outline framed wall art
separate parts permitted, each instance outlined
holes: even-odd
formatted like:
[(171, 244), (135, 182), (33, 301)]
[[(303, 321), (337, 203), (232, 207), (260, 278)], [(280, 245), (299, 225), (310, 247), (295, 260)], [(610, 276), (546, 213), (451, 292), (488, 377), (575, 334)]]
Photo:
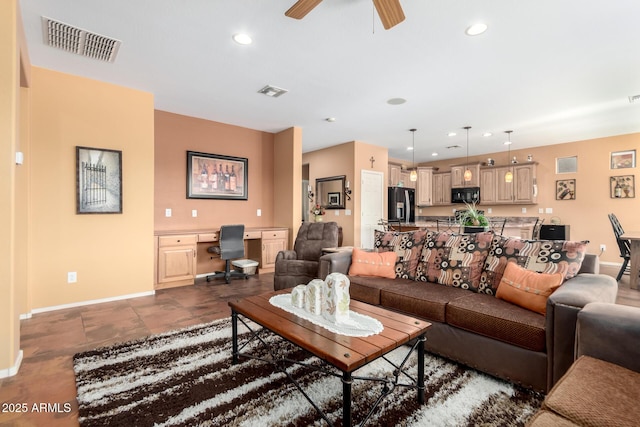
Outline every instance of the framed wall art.
[(248, 159), (244, 158), (187, 151), (187, 198), (210, 199), (248, 200)]
[(610, 197), (620, 199), (635, 198), (635, 180), (634, 175), (624, 175), (622, 176), (614, 176), (610, 177)]
[(329, 206), (337, 206), (341, 204), (340, 201), (340, 193), (338, 192), (329, 192), (328, 195), (328, 202)]
[(101, 214), (122, 213), (122, 151), (76, 146), (76, 214)]
[(625, 151), (611, 152), (610, 163), (610, 168), (614, 169), (635, 168), (636, 164), (636, 150), (629, 150)]
[(576, 179), (565, 179), (563, 180), (556, 180), (556, 200), (576, 200)]

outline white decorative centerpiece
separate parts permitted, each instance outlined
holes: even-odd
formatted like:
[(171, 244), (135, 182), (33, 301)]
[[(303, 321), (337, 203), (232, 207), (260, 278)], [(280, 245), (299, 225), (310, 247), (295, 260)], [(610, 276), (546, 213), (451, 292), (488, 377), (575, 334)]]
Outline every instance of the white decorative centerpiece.
[(341, 273), (332, 273), (328, 275), (323, 283), (322, 302), (322, 316), (326, 319), (337, 324), (345, 323), (349, 321), (349, 314), (350, 296), (349, 292), (350, 282), (349, 278), (345, 275)]
[(305, 309), (306, 294), (307, 286), (305, 285), (299, 285), (294, 287), (291, 294), (291, 302), (293, 307)]
[(305, 310), (310, 313), (317, 315), (320, 315), (322, 311), (322, 308), (324, 281), (319, 279), (314, 279), (308, 283), (306, 287), (305, 302)]

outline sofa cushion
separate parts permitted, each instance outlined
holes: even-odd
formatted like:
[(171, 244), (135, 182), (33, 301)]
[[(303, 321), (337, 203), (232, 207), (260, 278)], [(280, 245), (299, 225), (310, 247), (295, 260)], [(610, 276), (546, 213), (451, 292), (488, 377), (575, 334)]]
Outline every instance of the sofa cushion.
[(446, 321), (449, 325), (515, 345), (529, 350), (542, 352), (546, 349), (545, 338), (545, 316), (488, 295), (466, 292), (463, 297), (450, 301), (446, 308)]
[(544, 406), (549, 410), (579, 425), (598, 426), (608, 425), (613, 426), (637, 426), (640, 419), (640, 373), (622, 367), (602, 360), (581, 355), (573, 364), (567, 372), (553, 388), (545, 400)]
[(444, 231), (431, 234), (426, 240), (421, 255), (416, 272), (416, 280), (434, 282), (439, 284), (477, 291), (483, 267), (491, 246), (494, 232), (487, 232), (468, 234), (457, 234)]
[(401, 282), (397, 279), (381, 289), (381, 293), (380, 297), (382, 306), (400, 311), (433, 321), (445, 322), (445, 317), (446, 307), (448, 303), (469, 293), (468, 291), (457, 288), (447, 287), (432, 283), (418, 283), (414, 281), (406, 282), (408, 281)]
[(396, 253), (398, 257), (395, 267), (396, 277), (403, 278), (414, 279), (417, 265), (424, 242), (426, 238), (431, 232), (424, 230), (418, 230), (406, 232), (385, 232), (376, 230), (374, 233), (374, 248), (379, 252), (384, 252), (391, 251)]
[(397, 258), (396, 252), (370, 252), (355, 248), (353, 248), (351, 262), (348, 274), (356, 276), (366, 276), (383, 277), (393, 279), (395, 278), (395, 265)]
[(533, 418), (528, 421), (527, 426), (530, 427), (574, 427), (578, 426), (578, 425), (566, 419), (561, 417), (554, 413), (544, 409), (542, 409), (537, 412)]
[(561, 285), (564, 279), (561, 273), (550, 274), (538, 273), (524, 269), (513, 262), (509, 262), (506, 267), (499, 286), (496, 293), (496, 297), (544, 315), (546, 314), (546, 305), (548, 297)]
[(562, 273), (565, 280), (574, 277), (580, 269), (586, 250), (588, 242), (569, 241), (523, 240), (518, 238), (495, 235), (481, 275), (478, 292), (494, 295), (499, 285), (506, 266), (508, 262), (515, 262), (525, 269), (541, 273)]
[(359, 301), (374, 305), (381, 305), (381, 290), (393, 284), (415, 285), (415, 281), (408, 279), (390, 279), (377, 277), (355, 276), (348, 276), (350, 280), (350, 298)]

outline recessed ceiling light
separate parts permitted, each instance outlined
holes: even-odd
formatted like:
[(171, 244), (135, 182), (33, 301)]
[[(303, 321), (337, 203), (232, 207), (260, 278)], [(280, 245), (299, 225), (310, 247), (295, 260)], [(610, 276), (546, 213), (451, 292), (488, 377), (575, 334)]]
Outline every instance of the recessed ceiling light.
[(234, 34), (232, 38), (237, 43), (243, 45), (248, 45), (252, 43), (252, 38), (247, 34), (241, 33), (237, 33), (239, 34)]
[(452, 137), (457, 135), (456, 132), (449, 132), (447, 135), (447, 136)]
[(492, 133), (490, 132), (486, 132), (481, 136), (485, 137), (489, 137), (492, 136)]
[(336, 120), (336, 118), (334, 117), (329, 117), (325, 119), (328, 122), (335, 122)]
[(504, 145), (510, 145), (513, 143), (510, 141), (506, 141), (505, 140)]
[(410, 146), (408, 147), (407, 148), (408, 151), (412, 151), (415, 149), (411, 146)]
[(437, 152), (434, 152), (430, 155), (434, 157), (438, 156), (438, 153)]
[(406, 101), (406, 99), (402, 98), (392, 98), (388, 100), (387, 103), (391, 105), (400, 105), (405, 103)]
[(477, 23), (472, 25), (466, 29), (465, 33), (470, 36), (474, 36), (479, 35), (483, 33), (487, 30), (488, 26), (486, 24), (482, 23)]

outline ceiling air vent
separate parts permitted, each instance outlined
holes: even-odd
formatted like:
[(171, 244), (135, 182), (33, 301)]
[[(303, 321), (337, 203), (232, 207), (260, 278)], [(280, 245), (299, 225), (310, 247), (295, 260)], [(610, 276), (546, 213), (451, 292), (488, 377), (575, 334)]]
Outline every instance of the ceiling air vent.
[(288, 90), (269, 85), (266, 85), (266, 86), (259, 90), (258, 93), (261, 93), (271, 97), (278, 97), (288, 92)]
[(121, 44), (121, 41), (94, 33), (42, 16), (44, 38), (45, 44), (90, 58), (100, 60), (107, 62), (114, 62), (116, 55)]
[(640, 102), (640, 95), (633, 95), (628, 97), (630, 103), (633, 103)]

